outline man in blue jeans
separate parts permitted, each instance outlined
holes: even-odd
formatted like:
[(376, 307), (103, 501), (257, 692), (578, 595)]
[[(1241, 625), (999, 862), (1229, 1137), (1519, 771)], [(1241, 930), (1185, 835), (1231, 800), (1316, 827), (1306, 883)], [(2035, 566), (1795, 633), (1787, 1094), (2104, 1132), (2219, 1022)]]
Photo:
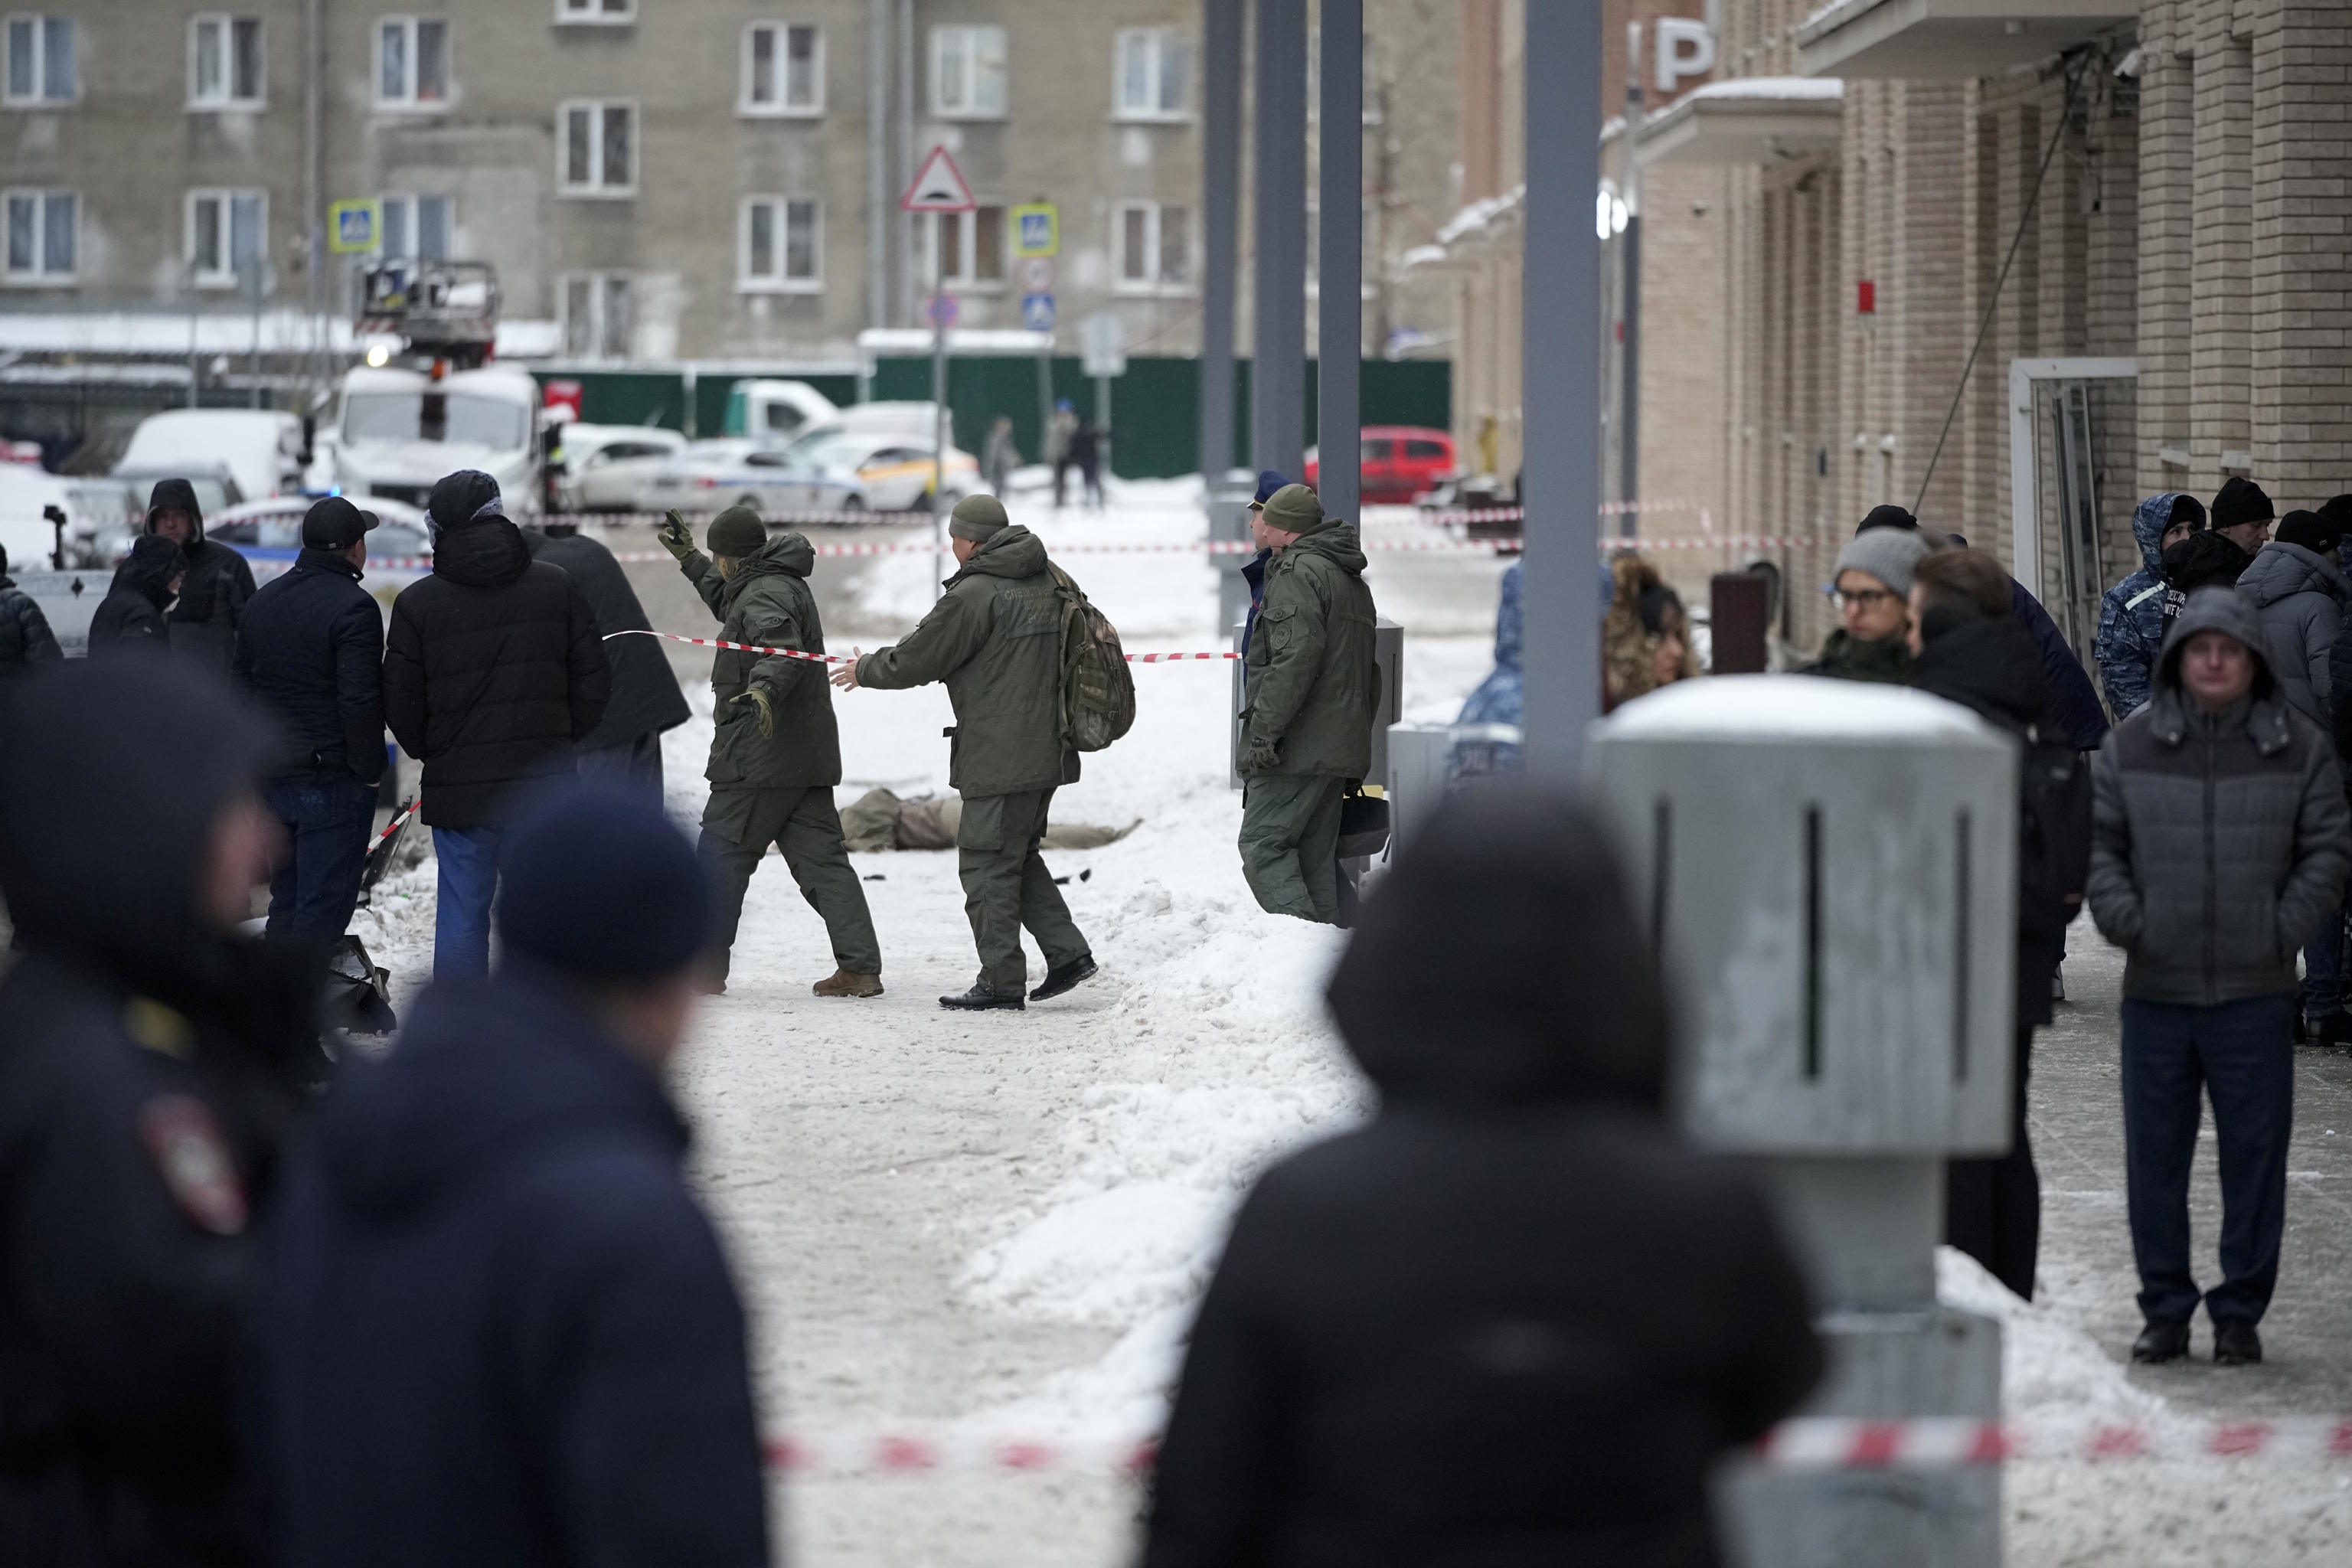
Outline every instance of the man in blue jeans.
[[(2330, 739), (2289, 707), (2268, 664), (2253, 605), (2231, 587), (2194, 592), (2162, 644), (2147, 703), (2110, 731), (2094, 763), (2093, 855), (2086, 900), (2100, 931), (2126, 951), (2121, 1044), (2128, 1213), (2146, 1327), (2131, 1349), (2135, 1362), (2168, 1362), (2188, 1352), (2192, 1316), (2201, 1299), (2213, 1325), (2215, 1362), (2241, 1365), (2263, 1359), (2257, 1326), (2275, 1286), (2284, 1228), (2286, 1163), (2292, 1122), (2295, 952), (2338, 909), (2352, 864), (2352, 819)], [(2200, 1117), (2200, 1089), (2212, 1102), (2223, 1203), (2220, 1285), (2201, 1294), (2192, 1273), (2187, 1192)]]
[(361, 586), (372, 520), (343, 497), (328, 497), (311, 506), (302, 523), (302, 549), (289, 571), (265, 584), (247, 605), (235, 646), (233, 670), (287, 739), (289, 752), (263, 788), (264, 801), (288, 835), (289, 853), (272, 880), (267, 934), (330, 947), (342, 936), (355, 907), (385, 754), (381, 680), (383, 619), (375, 600)]

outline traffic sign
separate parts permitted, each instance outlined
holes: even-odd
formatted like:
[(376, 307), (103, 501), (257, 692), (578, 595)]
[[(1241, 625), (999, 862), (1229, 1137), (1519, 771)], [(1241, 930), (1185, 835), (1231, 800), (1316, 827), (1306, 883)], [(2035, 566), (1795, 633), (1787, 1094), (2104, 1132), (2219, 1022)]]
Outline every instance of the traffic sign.
[(899, 202), (902, 209), (909, 212), (963, 213), (973, 211), (978, 204), (945, 146), (934, 145), (928, 153)]
[(1030, 257), (1021, 262), (1021, 275), (1025, 293), (1048, 293), (1054, 287), (1056, 276), (1055, 263), (1047, 257)]
[(1115, 313), (1101, 311), (1084, 318), (1078, 325), (1085, 375), (1096, 377), (1116, 377), (1123, 374), (1127, 366), (1124, 346), (1124, 329), (1119, 318)]
[(1022, 317), (1024, 327), (1033, 331), (1051, 332), (1055, 323), (1055, 300), (1051, 292), (1032, 292), (1024, 295), (1022, 301)]
[(333, 202), (329, 208), (329, 247), (331, 252), (341, 254), (370, 252), (379, 247), (381, 230), (381, 208), (375, 200)]
[(1012, 209), (1015, 226), (1015, 255), (1022, 257), (1050, 257), (1058, 253), (1058, 215), (1055, 204), (1040, 202), (1015, 206)]
[(934, 327), (945, 329), (953, 326), (957, 319), (959, 307), (956, 296), (941, 293), (931, 297), (927, 307), (927, 317)]

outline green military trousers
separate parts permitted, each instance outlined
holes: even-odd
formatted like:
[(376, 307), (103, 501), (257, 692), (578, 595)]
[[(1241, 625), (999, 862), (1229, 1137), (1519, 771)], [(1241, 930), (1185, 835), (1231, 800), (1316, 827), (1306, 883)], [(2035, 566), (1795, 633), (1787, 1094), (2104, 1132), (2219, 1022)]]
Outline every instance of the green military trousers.
[(878, 975), (882, 970), (878, 944), (862, 886), (849, 860), (831, 788), (713, 789), (705, 811), (698, 848), (719, 891), (717, 928), (707, 966), (714, 979), (726, 980), (744, 898), (753, 873), (772, 843), (780, 850), (804, 899), (826, 923), (837, 967), (852, 973)]
[(1350, 781), (1324, 775), (1263, 775), (1247, 778), (1238, 845), (1244, 878), (1263, 910), (1322, 923), (1339, 923), (1341, 893), (1338, 855), (1342, 804)]
[(1019, 994), (1026, 988), (1027, 968), (1019, 933), (1024, 926), (1038, 942), (1049, 970), (1090, 955), (1090, 949), (1038, 853), (1054, 789), (986, 796), (964, 796), (958, 835), (959, 869), (980, 964), (979, 981), (1001, 994)]

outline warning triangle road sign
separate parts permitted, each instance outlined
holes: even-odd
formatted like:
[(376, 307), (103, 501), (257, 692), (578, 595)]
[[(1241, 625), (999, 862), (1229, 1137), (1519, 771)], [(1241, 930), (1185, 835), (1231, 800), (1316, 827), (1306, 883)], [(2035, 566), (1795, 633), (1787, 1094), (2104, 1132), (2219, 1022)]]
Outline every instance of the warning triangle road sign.
[(973, 211), (978, 205), (946, 147), (936, 145), (930, 149), (900, 201), (901, 209), (911, 212), (961, 213)]

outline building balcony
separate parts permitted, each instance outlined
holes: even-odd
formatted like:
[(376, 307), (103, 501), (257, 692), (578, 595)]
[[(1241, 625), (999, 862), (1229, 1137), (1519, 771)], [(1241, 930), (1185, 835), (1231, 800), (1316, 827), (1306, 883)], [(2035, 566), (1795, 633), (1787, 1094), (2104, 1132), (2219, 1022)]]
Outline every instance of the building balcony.
[(1800, 69), (1808, 77), (1963, 79), (1996, 74), (2050, 57), (2139, 16), (2138, 0), (1832, 0), (1812, 12), (1796, 32)]
[(1636, 134), (1635, 155), (1641, 165), (1668, 164), (1740, 165), (1768, 164), (1833, 148), (1842, 137), (1843, 82), (1835, 78), (1727, 78), (1698, 87), (1646, 121)]

